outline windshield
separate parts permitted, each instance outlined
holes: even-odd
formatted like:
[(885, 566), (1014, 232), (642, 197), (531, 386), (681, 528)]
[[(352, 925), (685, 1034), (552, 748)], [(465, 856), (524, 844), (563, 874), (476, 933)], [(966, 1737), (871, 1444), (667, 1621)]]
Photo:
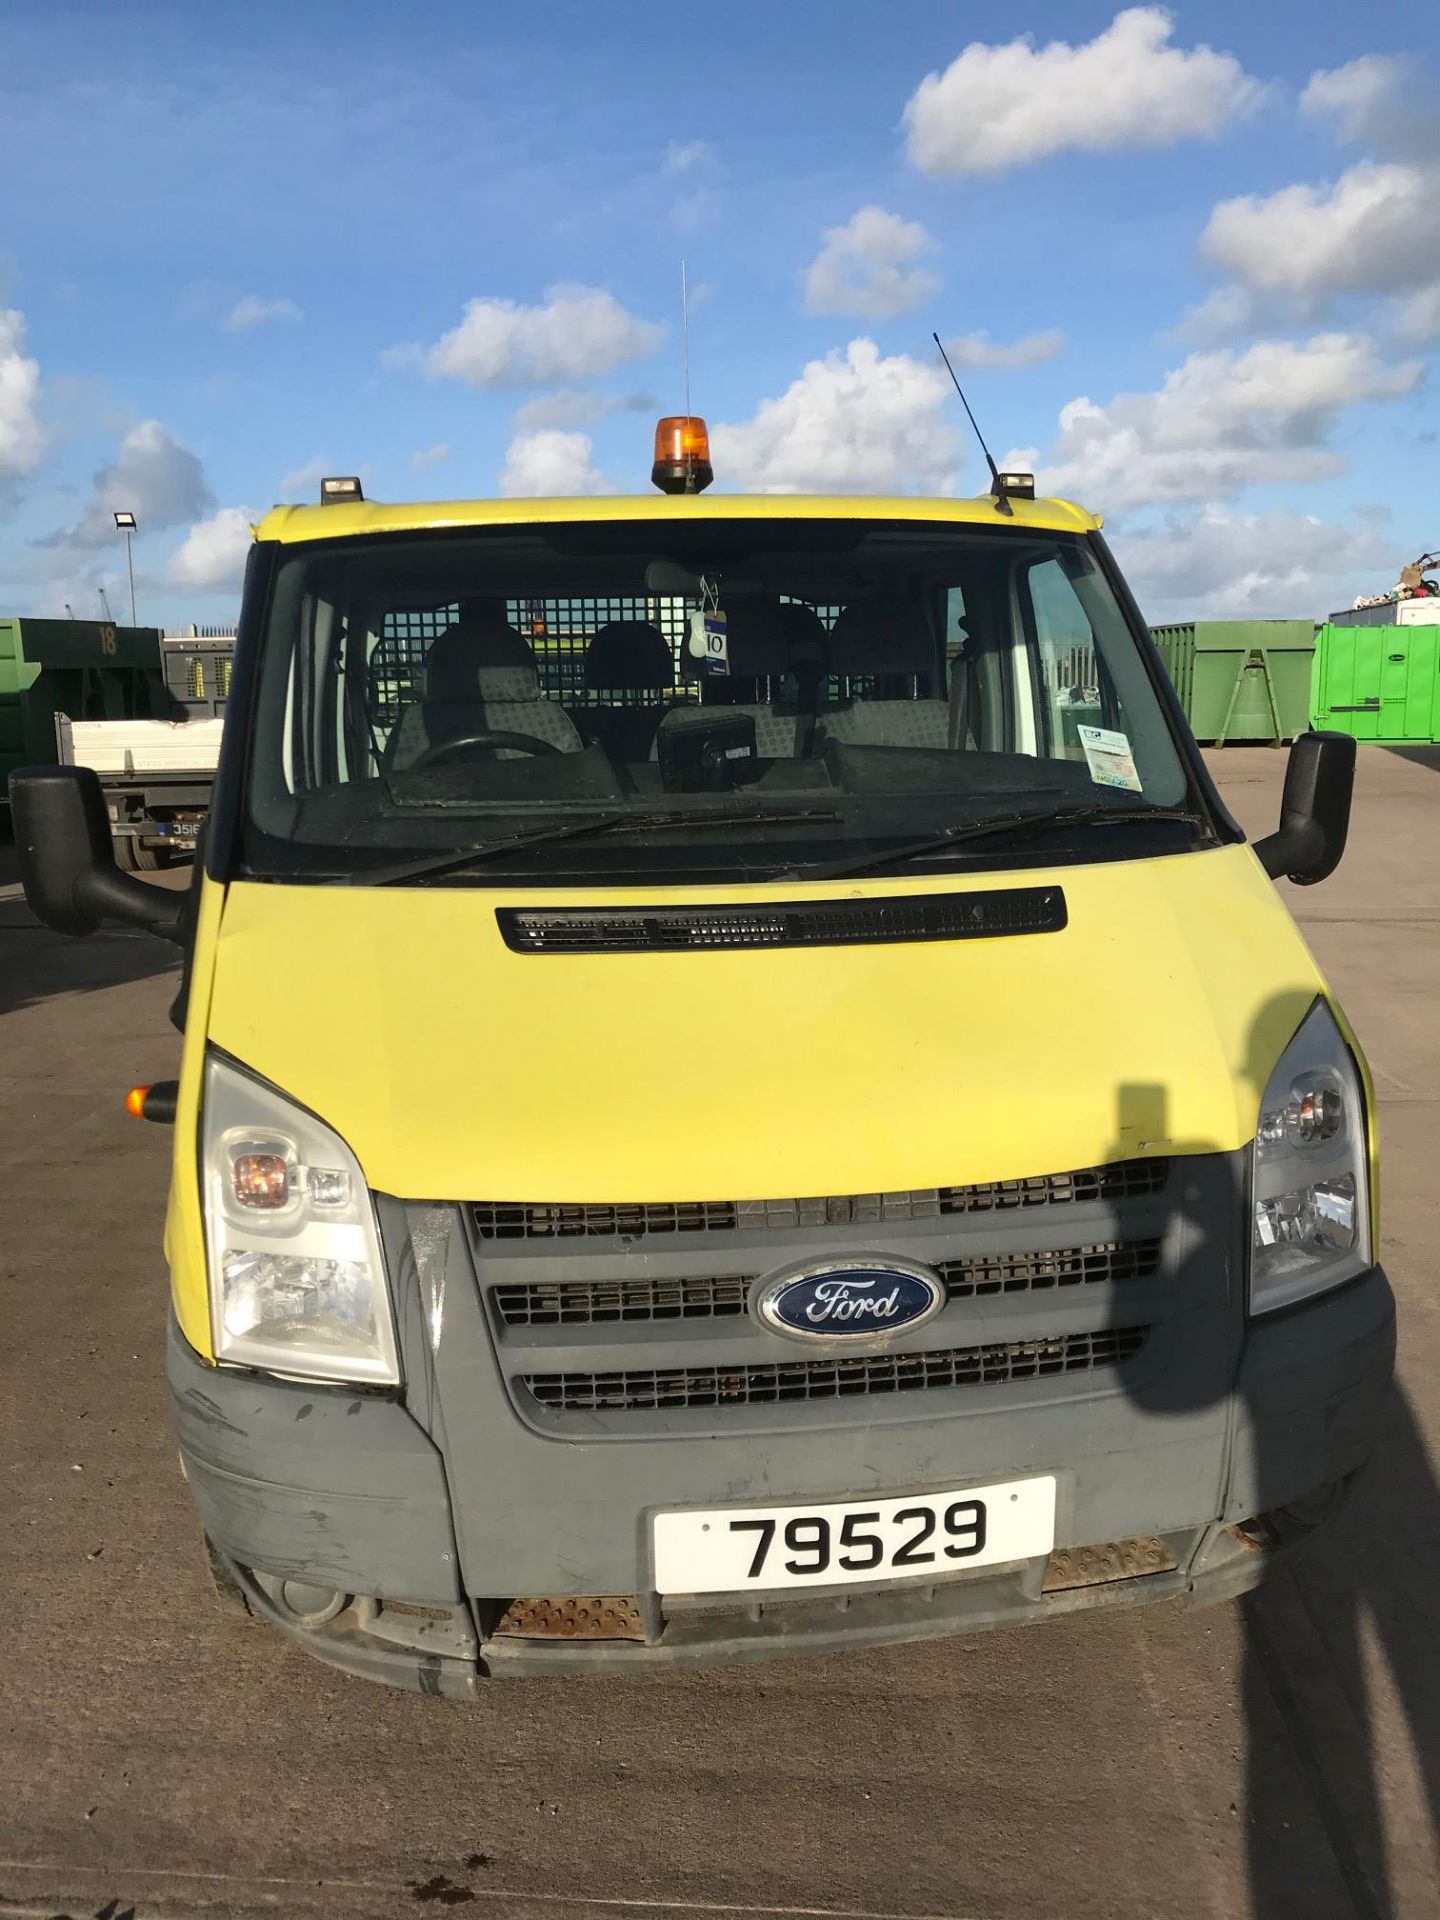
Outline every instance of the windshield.
[[(289, 551), (276, 568), (256, 694), (247, 785), (245, 867), (253, 875), (471, 884), (790, 878), (825, 869), (906, 863), (916, 871), (1005, 859), (1006, 822), (1020, 821), (1016, 860), (1135, 857), (1192, 845), (1207, 827), (1141, 656), (1095, 554), (1082, 538), (1027, 529), (779, 518), (759, 520), (580, 522), (314, 544)], [(1059, 850), (1030, 815), (1054, 817)]]

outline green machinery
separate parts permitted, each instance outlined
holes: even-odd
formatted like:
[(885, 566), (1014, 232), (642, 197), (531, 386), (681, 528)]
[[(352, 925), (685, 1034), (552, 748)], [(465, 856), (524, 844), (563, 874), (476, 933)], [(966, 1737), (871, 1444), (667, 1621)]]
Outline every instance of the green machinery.
[(234, 635), (193, 630), (188, 637), (165, 637), (159, 630), (92, 621), (0, 618), (0, 806), (4, 806), (7, 776), (16, 766), (59, 762), (91, 766), (100, 778), (120, 862), (131, 870), (151, 868), (192, 851), (208, 806), (229, 684)]
[(1200, 621), (1154, 627), (1152, 634), (1198, 741), (1220, 745), (1239, 741), (1280, 744), (1306, 729), (1310, 722), (1312, 666), (1316, 642), (1314, 621), (1269, 619), (1234, 621)]
[(1335, 616), (1318, 630), (1312, 718), (1316, 727), (1347, 732), (1360, 741), (1400, 744), (1440, 742), (1440, 620), (1427, 618), (1437, 603), (1424, 600)]
[(14, 766), (54, 762), (57, 756), (57, 715), (89, 721), (171, 717), (174, 708), (166, 687), (159, 629), (77, 620), (0, 618), (0, 794)]

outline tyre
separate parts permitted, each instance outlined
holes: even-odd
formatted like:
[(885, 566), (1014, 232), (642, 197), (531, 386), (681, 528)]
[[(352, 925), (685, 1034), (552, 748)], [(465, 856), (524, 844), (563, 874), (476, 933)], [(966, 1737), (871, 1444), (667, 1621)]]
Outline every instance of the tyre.
[(141, 845), (137, 837), (128, 834), (114, 838), (117, 863), (124, 872), (146, 872), (158, 870), (161, 864), (162, 856), (159, 850)]

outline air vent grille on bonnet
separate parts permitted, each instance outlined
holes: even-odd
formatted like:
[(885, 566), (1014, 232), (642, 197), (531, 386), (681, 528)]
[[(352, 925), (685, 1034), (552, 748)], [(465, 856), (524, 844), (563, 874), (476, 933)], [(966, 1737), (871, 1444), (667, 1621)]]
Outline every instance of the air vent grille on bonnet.
[(1007, 937), (1062, 931), (1067, 923), (1065, 896), (1059, 887), (1033, 887), (919, 896), (652, 909), (578, 908), (498, 909), (497, 919), (507, 946), (521, 953), (609, 953), (773, 948)]

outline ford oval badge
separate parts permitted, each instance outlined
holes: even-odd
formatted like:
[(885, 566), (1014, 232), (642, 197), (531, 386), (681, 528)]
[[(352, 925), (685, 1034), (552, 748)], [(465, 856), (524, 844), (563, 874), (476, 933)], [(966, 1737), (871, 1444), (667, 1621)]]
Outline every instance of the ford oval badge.
[(751, 1300), (754, 1313), (771, 1330), (804, 1340), (870, 1340), (921, 1325), (939, 1312), (946, 1299), (944, 1285), (935, 1273), (921, 1265), (884, 1256), (864, 1257), (791, 1267), (760, 1284)]

